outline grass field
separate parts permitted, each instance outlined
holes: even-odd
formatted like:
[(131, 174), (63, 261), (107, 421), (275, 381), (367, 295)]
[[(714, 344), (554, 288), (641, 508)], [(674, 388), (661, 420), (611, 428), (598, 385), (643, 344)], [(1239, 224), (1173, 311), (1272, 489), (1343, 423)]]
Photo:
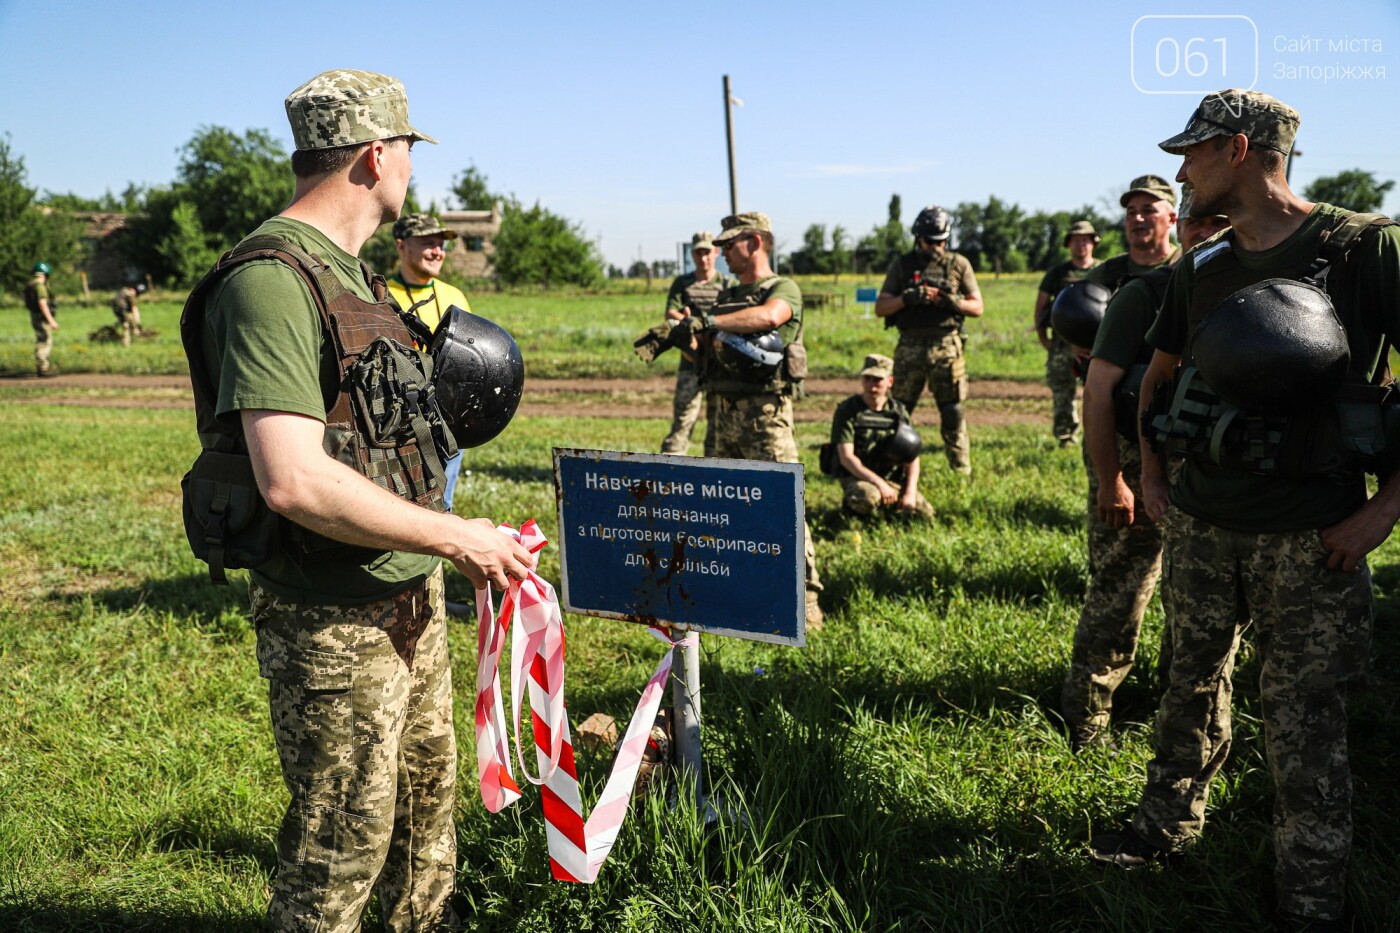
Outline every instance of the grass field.
[[(813, 477), (807, 502), (827, 591), (828, 623), (804, 651), (709, 637), (703, 647), (708, 778), (745, 817), (706, 830), (694, 813), (651, 798), (635, 809), (598, 883), (589, 888), (549, 882), (538, 794), (499, 817), (485, 814), (472, 782), (460, 785), (460, 904), (480, 930), (570, 931), (1041, 930), (1261, 930), (1271, 916), (1270, 790), (1258, 721), (1257, 664), (1246, 647), (1237, 684), (1236, 746), (1215, 790), (1207, 835), (1180, 866), (1134, 873), (1091, 869), (1082, 848), (1090, 830), (1116, 826), (1132, 811), (1147, 756), (1160, 611), (1154, 601), (1140, 665), (1120, 692), (1121, 754), (1070, 755), (1054, 711), (1084, 580), (1083, 475), (1078, 452), (1056, 450), (1043, 424), (974, 431), (975, 481), (951, 482), (938, 453), (925, 455), (925, 490), (939, 514), (929, 526), (879, 525), (854, 530), (838, 520), (835, 484)], [(273, 861), (273, 835), (284, 800), (240, 587), (215, 588), (185, 548), (178, 515), (178, 479), (196, 450), (189, 412), (45, 405), (30, 399), (0, 406), (0, 931), (256, 930)], [(1379, 611), (1374, 672), (1352, 702), (1357, 828), (1349, 895), (1365, 930), (1400, 930), (1400, 719), (1399, 548), (1390, 542), (1374, 557)], [(651, 450), (666, 428), (660, 421), (543, 416), (520, 420), (494, 445), (470, 453), (458, 495), (459, 510), (556, 527), (549, 472), (551, 446)], [(624, 718), (657, 658), (657, 643), (629, 623), (570, 617), (568, 700), (575, 724), (596, 710)], [(451, 623), (463, 776), (472, 776), (473, 626)], [(824, 426), (803, 423), (798, 437), (810, 478)], [(549, 300), (544, 341), (560, 347), (566, 303)], [(579, 301), (605, 342), (610, 298)], [(600, 791), (606, 760), (582, 759), (587, 801)], [(654, 297), (635, 301), (624, 335), (654, 316)], [(557, 582), (557, 550), (546, 549), (542, 571)], [(501, 298), (499, 308), (527, 310), (526, 299)], [(5, 366), (24, 355), (7, 337)], [(461, 599), (467, 589), (454, 574), (448, 590)], [(586, 356), (560, 350), (559, 367)]]
[[(649, 369), (631, 353), (632, 339), (661, 318), (668, 283), (658, 282), (646, 293), (635, 284), (603, 294), (481, 292), (468, 295), (474, 309), (510, 330), (521, 345), (531, 377), (543, 378), (570, 377), (642, 377), (674, 369), (673, 354)], [(60, 329), (55, 335), (54, 364), (66, 372), (92, 372), (181, 374), (187, 371), (178, 334), (181, 296), (160, 295), (161, 300), (142, 303), (142, 322), (160, 331), (158, 338), (137, 341), (133, 347), (89, 342), (88, 333), (113, 320), (106, 303), (84, 308), (76, 302), (63, 302), (59, 312)], [(983, 318), (969, 321), (969, 373), (975, 378), (1042, 380), (1045, 356), (1028, 327), (1039, 275), (987, 276), (980, 282), (988, 309)], [(862, 307), (853, 301), (856, 287), (878, 287), (880, 280), (843, 276), (839, 286), (828, 275), (803, 280), (804, 291), (844, 295), (847, 305), (811, 308), (807, 313), (807, 343), (814, 375), (848, 375), (866, 352), (892, 352), (896, 331), (884, 329), (880, 319), (864, 319)], [(23, 307), (0, 307), (0, 372), (33, 372), (33, 334)]]

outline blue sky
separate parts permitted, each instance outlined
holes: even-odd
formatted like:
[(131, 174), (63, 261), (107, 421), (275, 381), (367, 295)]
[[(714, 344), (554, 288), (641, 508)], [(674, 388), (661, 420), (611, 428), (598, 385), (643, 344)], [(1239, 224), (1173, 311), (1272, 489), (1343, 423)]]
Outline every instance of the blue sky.
[[(444, 201), (454, 175), (474, 162), (495, 187), (579, 221), (610, 262), (675, 257), (675, 243), (699, 228), (715, 229), (728, 207), (721, 78), (728, 73), (744, 106), (735, 111), (740, 209), (768, 211), (780, 242), (795, 248), (808, 223), (840, 224), (857, 236), (883, 220), (891, 192), (902, 194), (906, 223), (920, 205), (1002, 197), (1029, 210), (1070, 208), (1111, 198), (1134, 174), (1174, 174), (1178, 163), (1154, 145), (1180, 129), (1204, 91), (1250, 82), (1296, 106), (1303, 115), (1293, 185), (1357, 166), (1400, 181), (1400, 5), (1394, 0), (1205, 3), (1180, 0), (1038, 4), (1001, 2), (677, 4), (418, 3), (114, 2), (0, 0), (0, 123), (38, 188), (90, 195), (173, 179), (179, 149), (202, 124), (265, 128), (291, 146), (281, 101), (289, 91), (322, 69), (347, 67), (388, 72), (406, 82), (414, 123), (442, 143), (415, 148), (415, 183), (420, 196)], [(1400, 192), (1392, 191), (1386, 209), (1400, 212)]]

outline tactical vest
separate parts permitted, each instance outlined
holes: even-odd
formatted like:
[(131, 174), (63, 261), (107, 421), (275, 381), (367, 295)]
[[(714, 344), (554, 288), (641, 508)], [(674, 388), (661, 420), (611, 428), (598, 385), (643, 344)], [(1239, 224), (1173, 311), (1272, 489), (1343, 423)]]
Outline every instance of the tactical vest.
[[(187, 297), (181, 320), (181, 336), (190, 365), (201, 454), (184, 482), (187, 535), (196, 554), (209, 561), (211, 578), (224, 583), (224, 567), (254, 567), (273, 556), (266, 546), (288, 548), (298, 556), (335, 550), (351, 552), (368, 560), (382, 551), (351, 546), (322, 536), (288, 520), (277, 521), (253, 484), (251, 493), (242, 485), (253, 476), (240, 423), (222, 420), (216, 415), (217, 386), (204, 358), (203, 339), (205, 305), (208, 294), (229, 270), (248, 262), (273, 259), (289, 265), (306, 283), (336, 357), (338, 372), (334, 396), (326, 401), (325, 454), (351, 467), (386, 490), (426, 508), (444, 511), (445, 460), (456, 453), (456, 444), (437, 411), (432, 384), (432, 357), (413, 348), (416, 334), (385, 290), (384, 279), (360, 264), (376, 301), (367, 302), (344, 288), (329, 265), (280, 237), (268, 235), (247, 238), (223, 256)], [(275, 541), (252, 545), (237, 540), (240, 526), (276, 526)]]
[(724, 289), (722, 276), (716, 275), (709, 282), (694, 281), (683, 290), (684, 305), (692, 308), (694, 312), (700, 313), (712, 310), (716, 304), (721, 293)]
[[(964, 330), (965, 315), (939, 307), (921, 305), (913, 308), (905, 308), (885, 318), (885, 328), (896, 327), (902, 335), (913, 337), (941, 337)], [(946, 249), (939, 255), (929, 257), (917, 249), (900, 257), (900, 277), (907, 289), (922, 284), (944, 290), (950, 289), (954, 278), (953, 271), (960, 254)]]
[[(1159, 386), (1144, 420), (1152, 445), (1170, 455), (1207, 461), (1229, 469), (1299, 478), (1332, 475), (1343, 478), (1363, 472), (1390, 472), (1400, 461), (1400, 396), (1392, 386), (1388, 363), (1390, 340), (1383, 341), (1378, 362), (1353, 356), (1346, 384), (1332, 397), (1287, 414), (1248, 413), (1224, 401), (1195, 369), (1190, 337), (1174, 379)], [(1199, 264), (1187, 320), (1192, 338), (1203, 320), (1232, 294), (1258, 281), (1257, 274), (1243, 268), (1234, 254), (1230, 233), (1190, 258)], [(1354, 213), (1323, 234), (1316, 259), (1297, 275), (1322, 286), (1330, 293), (1352, 273), (1349, 261), (1354, 247), (1396, 222), (1382, 215)], [(1376, 374), (1368, 380), (1367, 371), (1374, 366)]]
[[(855, 454), (862, 464), (885, 479), (903, 478), (905, 467), (901, 464), (891, 464), (878, 454), (881, 443), (894, 435), (901, 424), (907, 421), (907, 415), (895, 400), (888, 399), (885, 408), (879, 412), (866, 407), (851, 420), (854, 430), (853, 446)], [(846, 475), (846, 471), (840, 468), (838, 463), (838, 475)]]
[[(745, 397), (762, 394), (797, 395), (800, 389), (800, 384), (807, 374), (807, 361), (803, 338), (804, 323), (799, 321), (794, 339), (784, 345), (782, 362), (769, 374), (759, 379), (741, 369), (727, 364), (723, 358), (714, 353), (708, 336), (702, 337), (701, 380), (706, 389), (724, 397)], [(768, 288), (759, 287), (744, 300), (716, 303), (711, 310), (712, 315), (719, 316), (765, 303), (780, 278), (776, 275), (767, 279)]]

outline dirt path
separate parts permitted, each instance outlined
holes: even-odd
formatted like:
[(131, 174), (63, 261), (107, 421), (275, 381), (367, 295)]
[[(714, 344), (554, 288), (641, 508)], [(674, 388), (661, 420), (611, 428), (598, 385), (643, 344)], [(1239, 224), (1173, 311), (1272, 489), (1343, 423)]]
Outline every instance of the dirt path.
[[(189, 382), (186, 376), (74, 373), (40, 379), (29, 374), (0, 376), (0, 403), (34, 403), (103, 408), (183, 409), (192, 406)], [(671, 415), (672, 378), (530, 380), (520, 413), (527, 416), (617, 418), (667, 418)], [(1050, 394), (1045, 385), (997, 380), (974, 381), (968, 406), (971, 423), (989, 425), (1048, 422)], [(805, 397), (797, 403), (795, 417), (800, 422), (826, 421), (838, 401), (855, 390), (854, 379), (808, 379)], [(936, 412), (930, 403), (915, 411), (916, 424), (936, 425)]]

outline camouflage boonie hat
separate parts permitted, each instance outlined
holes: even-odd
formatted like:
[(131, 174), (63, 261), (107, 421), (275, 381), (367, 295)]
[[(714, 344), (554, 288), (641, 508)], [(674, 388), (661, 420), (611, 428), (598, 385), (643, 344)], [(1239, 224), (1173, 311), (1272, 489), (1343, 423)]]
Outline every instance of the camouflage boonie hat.
[(772, 233), (770, 220), (766, 214), (759, 212), (749, 212), (725, 217), (721, 223), (723, 232), (720, 236), (714, 238), (714, 244), (721, 247), (742, 236), (755, 233)]
[(409, 122), (407, 96), (403, 85), (396, 77), (355, 70), (331, 70), (319, 74), (292, 92), (284, 101), (297, 150), (312, 150), (341, 147), (401, 136), (436, 144), (437, 140), (413, 128)]
[(437, 217), (427, 213), (405, 215), (395, 222), (392, 232), (394, 239), (405, 239), (416, 236), (442, 235), (446, 240), (454, 240), (458, 238), (458, 232), (445, 227)]
[(1244, 134), (1252, 144), (1272, 149), (1286, 155), (1290, 152), (1300, 123), (1298, 112), (1272, 96), (1256, 91), (1226, 89), (1206, 96), (1199, 104), (1182, 132), (1159, 143), (1160, 149), (1179, 156), (1191, 145), (1222, 135)]
[(715, 246), (714, 240), (711, 234), (707, 231), (695, 232), (691, 238), (691, 251), (706, 251), (713, 250)]
[(1074, 222), (1065, 234), (1063, 240), (1064, 246), (1068, 246), (1070, 238), (1077, 235), (1084, 235), (1091, 236), (1096, 244), (1101, 241), (1101, 237), (1097, 232), (1090, 221), (1082, 219)]
[(860, 377), (872, 376), (879, 378), (885, 378), (893, 375), (893, 359), (880, 354), (870, 354), (865, 357), (863, 367), (859, 374)]
[(1136, 178), (1131, 182), (1130, 187), (1120, 198), (1120, 206), (1126, 207), (1129, 200), (1135, 194), (1144, 193), (1150, 195), (1159, 200), (1165, 200), (1175, 206), (1177, 202), (1176, 192), (1168, 181), (1159, 176), (1151, 175), (1144, 175)]

